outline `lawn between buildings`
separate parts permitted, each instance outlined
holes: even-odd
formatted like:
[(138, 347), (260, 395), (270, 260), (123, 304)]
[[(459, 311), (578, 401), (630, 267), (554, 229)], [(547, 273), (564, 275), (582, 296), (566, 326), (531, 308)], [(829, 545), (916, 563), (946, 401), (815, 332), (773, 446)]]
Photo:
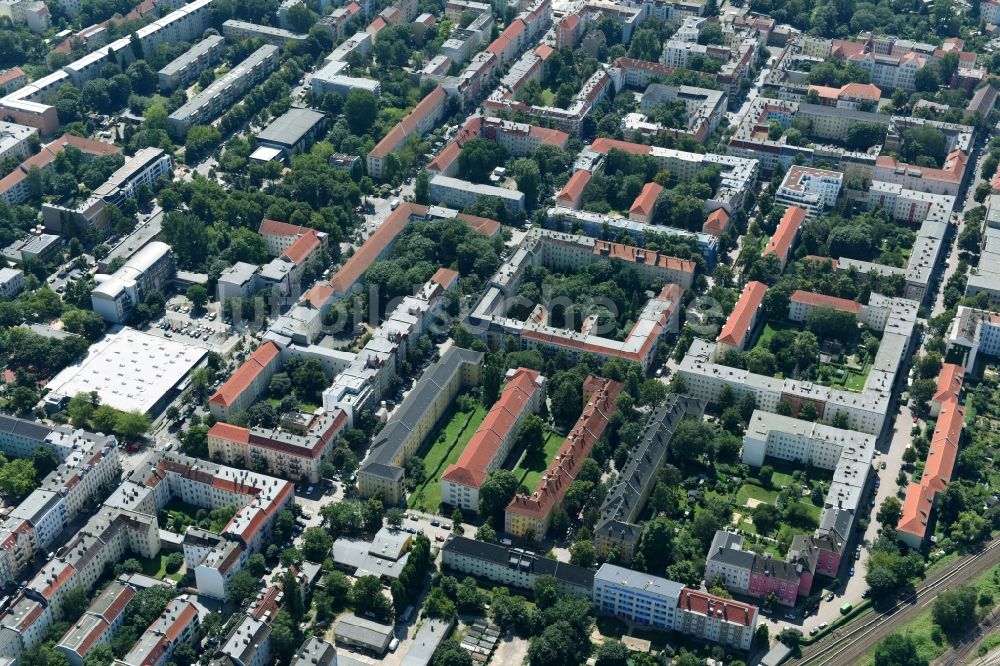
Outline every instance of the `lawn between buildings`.
[(456, 462), (487, 414), (487, 409), (478, 402), (473, 410), (464, 412), (454, 406), (442, 420), (446, 424), (431, 434), (416, 454), (424, 460), (425, 481), (417, 487), (408, 499), (408, 506), (413, 509), (437, 513), (441, 500), (440, 477), (448, 467)]
[[(820, 362), (815, 382), (824, 385), (856, 392), (862, 392), (872, 366), (870, 354), (863, 347), (859, 347), (853, 354), (844, 353), (844, 358), (855, 357), (858, 362), (853, 364), (828, 362)], [(761, 348), (768, 351), (772, 340), (778, 332), (787, 330), (794, 332), (806, 330), (805, 326), (790, 321), (767, 321), (761, 330), (756, 341), (751, 349)], [(783, 372), (777, 371), (774, 376), (778, 378), (784, 378)]]

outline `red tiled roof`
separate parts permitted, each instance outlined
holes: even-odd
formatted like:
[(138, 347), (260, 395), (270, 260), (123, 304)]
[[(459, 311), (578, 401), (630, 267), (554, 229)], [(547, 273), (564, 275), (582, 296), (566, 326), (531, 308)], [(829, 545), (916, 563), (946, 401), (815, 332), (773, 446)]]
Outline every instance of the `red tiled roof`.
[(531, 401), (534, 394), (541, 390), (537, 382), (540, 373), (532, 369), (518, 368), (513, 377), (509, 380), (500, 396), (466, 446), (457, 462), (448, 467), (441, 479), (471, 487), (478, 488), (486, 480), (490, 467), (498, 453), (499, 448)]
[(458, 213), (455, 218), (467, 223), (466, 224), (475, 232), (490, 238), (494, 236), (501, 230), (502, 226), (500, 222), (488, 218), (462, 213)]
[(964, 174), (968, 158), (964, 151), (955, 149), (946, 156), (943, 168), (919, 167), (902, 163), (890, 156), (881, 155), (876, 158), (876, 167), (894, 170), (902, 168), (907, 168), (917, 170), (923, 180), (934, 180), (955, 183), (961, 182)]
[(591, 172), (581, 169), (573, 174), (569, 180), (556, 197), (556, 201), (571, 203), (577, 201), (592, 178)]
[(430, 114), (439, 104), (443, 104), (447, 94), (442, 87), (438, 86), (418, 103), (411, 112), (392, 128), (386, 135), (371, 151), (370, 155), (384, 158), (394, 151), (407, 137), (415, 131), (416, 125)]
[(391, 212), (378, 228), (344, 265), (330, 281), (331, 286), (339, 293), (346, 293), (352, 286), (358, 282), (368, 268), (397, 237), (409, 223), (411, 216), (425, 216), (428, 208), (415, 204), (403, 203), (396, 210)]
[(571, 30), (569, 31), (576, 29), (580, 22), (580, 17), (576, 14), (570, 14), (563, 19), (559, 24), (560, 29)]
[(646, 216), (652, 215), (657, 199), (664, 188), (656, 182), (650, 182), (645, 184), (642, 190), (635, 200), (630, 208), (630, 214), (638, 214)]
[(702, 233), (708, 233), (715, 236), (722, 236), (728, 228), (730, 217), (724, 208), (718, 208), (709, 214), (703, 226)]
[(606, 154), (613, 149), (621, 150), (629, 153), (641, 155), (650, 154), (652, 149), (650, 146), (619, 140), (602, 137), (595, 140), (590, 146), (590, 150), (602, 154)]
[(936, 493), (929, 487), (916, 483), (909, 483), (902, 508), (901, 517), (897, 525), (897, 531), (915, 535), (922, 539), (925, 537), (928, 522)]
[(943, 492), (950, 481), (953, 470), (964, 421), (964, 408), (955, 401), (948, 401), (941, 408), (941, 412), (936, 423), (922, 477), (921, 484), (929, 487), (938, 492)]
[(628, 263), (649, 265), (683, 272), (692, 275), (697, 267), (694, 261), (662, 254), (658, 252), (637, 247), (608, 241), (596, 240), (594, 245), (593, 254), (624, 261)]
[(554, 48), (546, 44), (540, 44), (535, 50), (535, 52), (543, 61), (548, 59), (555, 50)]
[(3, 86), (21, 77), (25, 76), (25, 72), (19, 67), (14, 67), (1, 73), (0, 74), (0, 86)]
[(252, 384), (255, 379), (280, 353), (280, 349), (271, 341), (265, 341), (246, 361), (216, 392), (209, 400), (210, 403), (230, 406)]
[(450, 288), (459, 277), (459, 272), (443, 267), (437, 270), (430, 279), (438, 284), (446, 290)]
[(437, 173), (444, 173), (459, 156), (461, 152), (461, 147), (457, 141), (450, 141), (427, 166), (427, 170)]
[(83, 152), (94, 155), (108, 155), (122, 153), (122, 148), (103, 142), (89, 139), (70, 134), (64, 134), (46, 147), (52, 150), (53, 144), (57, 144), (61, 147), (70, 146), (77, 148)]
[(261, 223), (257, 233), (263, 236), (290, 237), (300, 236), (308, 231), (313, 231), (310, 228), (275, 220), (264, 218)]
[(250, 430), (244, 427), (230, 424), (221, 421), (215, 423), (207, 433), (208, 437), (212, 437), (225, 440), (239, 443), (245, 445), (249, 442)]
[(782, 261), (786, 261), (796, 238), (800, 227), (806, 217), (806, 210), (797, 206), (790, 206), (785, 212), (774, 234), (769, 240), (764, 250), (763, 255), (773, 252), (777, 254)]
[(944, 363), (938, 376), (936, 390), (931, 402), (942, 403), (949, 399), (957, 400), (963, 383), (964, 367), (950, 363)]
[(583, 463), (597, 441), (602, 435), (615, 411), (618, 396), (624, 387), (620, 382), (604, 379), (603, 385), (585, 406), (579, 418), (531, 495), (516, 494), (507, 507), (506, 511), (543, 521), (555, 504), (560, 503)]
[(289, 260), (297, 266), (303, 265), (321, 245), (322, 241), (316, 231), (308, 229), (296, 240), (288, 247), (283, 256)]
[(861, 304), (852, 300), (801, 290), (796, 290), (791, 295), (790, 300), (794, 303), (801, 303), (813, 307), (828, 307), (843, 312), (850, 312), (858, 316), (861, 311)]
[(953, 473), (964, 422), (964, 409), (958, 402), (963, 368), (952, 364), (945, 364), (938, 379), (938, 390), (934, 397), (942, 396), (940, 411), (936, 422), (922, 476), (919, 483), (912, 483), (908, 486), (901, 516), (897, 526), (898, 531), (914, 535), (923, 540), (926, 536), (926, 531), (936, 494), (945, 490), (950, 482)]
[(713, 619), (749, 627), (753, 626), (757, 610), (755, 606), (719, 597), (714, 595), (689, 588), (684, 588), (681, 592), (678, 603), (678, 609), (694, 612)]
[(753, 321), (767, 291), (767, 285), (757, 281), (751, 281), (746, 284), (737, 303), (727, 320), (718, 338), (719, 343), (735, 346), (742, 347)]

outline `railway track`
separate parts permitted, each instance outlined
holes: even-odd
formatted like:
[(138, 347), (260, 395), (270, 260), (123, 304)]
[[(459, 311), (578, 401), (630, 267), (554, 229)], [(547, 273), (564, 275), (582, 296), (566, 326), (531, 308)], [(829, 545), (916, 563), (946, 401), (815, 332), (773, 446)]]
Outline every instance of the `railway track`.
[(928, 607), (934, 600), (938, 591), (965, 583), (1000, 561), (1000, 537), (990, 542), (979, 552), (969, 555), (934, 573), (918, 585), (914, 591), (899, 600), (890, 608), (874, 616), (863, 618), (840, 627), (826, 638), (804, 650), (792, 663), (820, 666), (858, 663), (865, 653), (896, 628), (904, 624)]

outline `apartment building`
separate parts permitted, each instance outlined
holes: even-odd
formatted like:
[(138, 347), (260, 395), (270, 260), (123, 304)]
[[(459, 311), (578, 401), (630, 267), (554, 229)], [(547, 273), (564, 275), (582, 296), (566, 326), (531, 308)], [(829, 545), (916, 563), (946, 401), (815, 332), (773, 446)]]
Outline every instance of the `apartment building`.
[(754, 467), (760, 467), (768, 457), (794, 462), (811, 464), (822, 469), (834, 470), (846, 451), (852, 453), (858, 450), (873, 450), (875, 436), (756, 410), (744, 436), (742, 459), (744, 463)]
[(441, 498), (444, 503), (472, 512), (478, 511), (479, 489), (490, 473), (503, 464), (518, 438), (522, 424), (529, 415), (538, 412), (545, 400), (546, 379), (538, 372), (527, 368), (519, 368), (508, 371), (503, 391), (466, 446), (458, 460), (447, 468), (441, 477)]
[(256, 39), (279, 48), (289, 42), (302, 42), (309, 36), (307, 34), (295, 33), (285, 29), (266, 25), (257, 24), (240, 20), (230, 19), (223, 22), (223, 35), (228, 39), (239, 40)]
[(192, 125), (206, 123), (223, 113), (240, 100), (247, 91), (262, 81), (279, 66), (279, 47), (267, 43), (255, 51), (248, 57), (168, 116), (171, 132), (177, 137), (182, 137)]
[[(403, 298), (374, 333), (359, 353), (351, 358), (337, 373), (332, 384), (323, 393), (324, 407), (329, 410), (338, 408), (347, 413), (350, 423), (362, 409), (376, 409), (380, 397), (387, 391), (392, 380), (422, 335), (439, 322), (439, 317), (458, 281), (458, 273), (441, 267), (414, 295)], [(345, 266), (334, 282), (350, 267)], [(352, 259), (362, 257), (359, 251)], [(379, 229), (386, 228), (387, 221)]]
[(947, 337), (947, 349), (949, 353), (955, 350), (964, 351), (964, 359), (961, 365), (973, 372), (976, 361), (980, 354), (991, 356), (1000, 355), (1000, 315), (987, 311), (959, 305)]
[(430, 180), (430, 200), (438, 204), (458, 209), (465, 208), (473, 203), (478, 197), (495, 197), (501, 200), (510, 215), (514, 218), (523, 217), (525, 209), (525, 197), (523, 193), (515, 189), (471, 182), (441, 175), (433, 175)]
[(0, 121), (0, 161), (9, 158), (21, 161), (31, 156), (30, 143), (30, 138), (38, 134), (38, 130), (33, 127)]
[(615, 479), (600, 508), (600, 516), (594, 530), (596, 551), (602, 558), (625, 562), (629, 562), (634, 555), (643, 529), (637, 521), (659, 477), (659, 472), (667, 459), (669, 443), (677, 426), (685, 418), (702, 419), (706, 403), (677, 394), (669, 394), (664, 402), (656, 407), (644, 427), (641, 438), (630, 451), (625, 467)]
[(795, 165), (789, 169), (775, 194), (775, 203), (784, 206), (795, 206), (805, 209), (808, 218), (823, 215), (825, 211), (835, 205), (843, 184), (843, 173), (835, 171)]
[(648, 223), (652, 222), (657, 200), (664, 188), (656, 182), (645, 183), (643, 188), (630, 207), (629, 212), (629, 219), (642, 223)]
[(158, 72), (158, 81), (160, 90), (168, 93), (179, 87), (188, 85), (198, 77), (202, 72), (215, 65), (221, 58), (225, 49), (225, 41), (223, 37), (218, 35), (211, 35), (198, 42), (187, 51), (170, 62)]
[(82, 666), (87, 655), (98, 646), (108, 644), (124, 623), (125, 610), (136, 593), (136, 589), (129, 585), (115, 580), (108, 584), (88, 608), (86, 612), (70, 627), (54, 648), (66, 656), (72, 666)]
[(553, 508), (561, 503), (570, 485), (614, 414), (618, 396), (623, 388), (622, 383), (589, 375), (583, 384), (584, 407), (581, 415), (530, 495), (517, 493), (505, 509), (505, 532), (541, 543), (550, 526)]
[(774, 233), (768, 241), (762, 255), (775, 254), (778, 258), (780, 268), (782, 272), (786, 266), (798, 237), (799, 230), (807, 217), (807, 211), (802, 207), (794, 205), (786, 209)]
[(25, 284), (24, 279), (24, 275), (19, 269), (7, 268), (0, 268), (0, 296), (11, 301), (24, 289)]
[(146, 245), (113, 274), (106, 277), (95, 286), (91, 295), (93, 309), (107, 321), (119, 324), (125, 323), (136, 305), (142, 303), (147, 293), (159, 289), (176, 275), (176, 266), (170, 246), (157, 240)]
[(874, 84), (864, 84), (851, 82), (838, 88), (818, 85), (808, 85), (809, 93), (815, 92), (820, 105), (843, 109), (859, 110), (860, 106), (869, 107), (869, 110), (874, 110), (881, 98), (881, 90)]
[(387, 504), (395, 504), (402, 501), (405, 495), (403, 464), (408, 457), (415, 454), (421, 444), (460, 392), (478, 384), (484, 356), (482, 352), (474, 352), (453, 346), (446, 351), (438, 362), (429, 366), (381, 431), (377, 434), (357, 475), (358, 489), (363, 496), (370, 496), (380, 492)]
[(222, 656), (218, 658), (230, 664), (241, 666), (263, 666), (274, 663), (271, 646), (271, 626), (268, 621), (248, 615), (243, 615), (231, 631), (219, 649)]
[(664, 631), (677, 631), (698, 640), (708, 640), (740, 650), (749, 650), (759, 618), (756, 607), (687, 588), (680, 583), (606, 563), (602, 565), (594, 576), (593, 604), (596, 613), (620, 618), (634, 624)]
[(208, 446), (210, 458), (230, 464), (242, 464), (266, 470), (270, 474), (283, 478), (314, 484), (322, 479), (322, 464), (328, 459), (332, 443), (347, 425), (347, 415), (341, 410), (313, 414), (301, 414), (294, 418), (286, 418), (281, 426), (274, 428), (246, 428), (219, 422), (214, 424), (208, 433)]
[(605, 156), (610, 150), (615, 149), (638, 155), (648, 155), (654, 159), (658, 166), (669, 171), (672, 179), (682, 183), (689, 182), (706, 168), (719, 167), (721, 179), (719, 187), (712, 197), (706, 201), (706, 208), (710, 210), (721, 207), (726, 209), (729, 214), (742, 207), (748, 191), (753, 187), (759, 172), (759, 164), (757, 160), (725, 155), (690, 153), (678, 150), (634, 143), (607, 138), (599, 138), (584, 150)]
[(136, 643), (122, 659), (115, 661), (120, 666), (162, 666), (168, 662), (174, 651), (180, 644), (192, 644), (196, 638), (199, 621), (198, 607), (183, 595), (170, 601), (161, 615), (149, 626)]
[(273, 341), (266, 341), (261, 344), (215, 393), (209, 399), (209, 409), (217, 421), (229, 422), (237, 413), (246, 411), (268, 389), (271, 379), (281, 366), (281, 351)]
[(896, 56), (871, 52), (863, 52), (849, 55), (846, 61), (856, 64), (870, 74), (872, 83), (883, 90), (894, 90), (898, 88), (912, 92), (916, 89), (915, 80), (916, 73), (929, 63), (928, 58), (913, 52), (900, 56)]
[(720, 357), (728, 351), (742, 352), (749, 341), (757, 323), (763, 301), (767, 291), (767, 285), (761, 282), (751, 281), (745, 285), (740, 297), (726, 321), (717, 339), (717, 350), (716, 354)]
[(172, 180), (173, 170), (173, 159), (161, 148), (142, 148), (132, 157), (127, 159), (124, 165), (117, 170), (102, 184), (93, 191), (92, 196), (103, 200), (104, 202), (120, 206), (129, 198), (136, 198), (138, 188), (145, 186), (151, 194), (155, 191), (154, 185), (158, 179)]
[(441, 549), (443, 566), (458, 573), (486, 579), (499, 585), (514, 587), (524, 590), (532, 590), (538, 576), (553, 576), (561, 594), (587, 598), (592, 596), (594, 574), (588, 569), (540, 556), (528, 550), (484, 542), (461, 536), (454, 536), (449, 538)]
[(442, 87), (438, 86), (418, 103), (411, 112), (389, 131), (368, 155), (368, 173), (374, 178), (381, 179), (384, 175), (384, 171), (387, 159), (394, 152), (413, 134), (421, 136), (429, 132), (435, 126), (442, 116), (447, 95)]
[(63, 151), (66, 146), (72, 146), (82, 151), (84, 160), (89, 161), (98, 156), (121, 153), (121, 148), (105, 143), (67, 134), (43, 147), (38, 153), (27, 158), (10, 173), (0, 179), (0, 198), (12, 205), (18, 205), (28, 200), (30, 196), (27, 174), (31, 168), (36, 168), (41, 171), (47, 171), (55, 162), (57, 155)]
[(933, 533), (935, 501), (938, 494), (944, 492), (950, 483), (957, 457), (963, 429), (965, 410), (960, 400), (964, 368), (946, 362), (942, 367), (938, 380), (938, 386), (932, 401), (932, 407), (937, 417), (921, 479), (908, 485), (900, 519), (897, 526), (897, 537), (905, 544), (914, 549), (921, 549)]
[[(561, 351), (575, 358), (586, 352), (605, 359), (618, 358), (637, 363), (649, 369), (657, 342), (670, 332), (676, 330), (680, 296), (693, 280), (694, 264), (688, 260), (682, 260), (639, 248), (577, 235), (534, 228), (527, 234), (520, 247), (492, 278), (492, 283), (469, 316), (469, 324), (480, 337), (493, 342), (512, 336), (519, 338), (523, 349), (537, 348), (554, 353)], [(544, 266), (552, 270), (572, 272), (592, 263), (614, 259), (624, 261), (636, 269), (640, 277), (652, 286), (665, 283), (658, 295), (647, 303), (634, 327), (624, 341), (607, 339), (586, 325), (580, 332), (550, 326), (544, 305), (528, 320), (522, 322), (506, 317), (510, 304), (504, 294), (516, 294), (526, 267), (530, 265)]]

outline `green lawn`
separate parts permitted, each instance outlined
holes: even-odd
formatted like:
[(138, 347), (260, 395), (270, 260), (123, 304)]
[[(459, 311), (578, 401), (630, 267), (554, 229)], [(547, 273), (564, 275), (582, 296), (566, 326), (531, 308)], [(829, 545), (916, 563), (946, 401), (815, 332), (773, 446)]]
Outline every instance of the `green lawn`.
[(425, 469), (425, 481), (411, 495), (407, 503), (410, 508), (433, 512), (437, 511), (441, 501), (440, 477), (449, 466), (457, 461), (465, 447), (486, 416), (487, 410), (482, 405), (478, 405), (472, 413), (453, 411), (445, 427), (432, 434), (421, 448), (417, 455), (423, 458)]
[[(924, 611), (903, 627), (898, 629), (896, 633), (909, 633), (917, 643), (918, 653), (922, 659), (932, 662), (951, 646), (946, 636), (940, 635), (941, 643), (935, 642), (934, 637), (931, 606)], [(1000, 565), (987, 570), (971, 581), (969, 585), (977, 590), (980, 595), (986, 595), (993, 599), (994, 603), (984, 607), (978, 605), (977, 609), (980, 618), (988, 614), (1000, 599)], [(874, 660), (874, 649), (869, 652), (861, 663), (868, 665), (872, 664)], [(997, 639), (993, 638), (992, 642), (997, 645)]]
[(174, 581), (178, 581), (183, 577), (184, 571), (183, 565), (178, 571), (171, 574), (167, 573), (166, 568), (167, 554), (161, 554), (156, 557), (148, 559), (142, 558), (137, 558), (142, 564), (142, 572), (146, 575), (160, 580), (169, 579)]
[(776, 500), (778, 492), (771, 490), (767, 490), (757, 485), (749, 483), (745, 483), (737, 493), (736, 500), (737, 507), (745, 507), (748, 499), (754, 499), (760, 502), (773, 504)]
[(529, 490), (533, 490), (537, 485), (541, 477), (565, 440), (562, 436), (550, 431), (546, 435), (546, 439), (542, 450), (531, 455), (525, 454), (521, 456), (513, 470), (515, 475)]
[(754, 347), (761, 347), (766, 349), (770, 341), (777, 332), (781, 330), (802, 330), (799, 326), (789, 322), (768, 321), (759, 335)]

